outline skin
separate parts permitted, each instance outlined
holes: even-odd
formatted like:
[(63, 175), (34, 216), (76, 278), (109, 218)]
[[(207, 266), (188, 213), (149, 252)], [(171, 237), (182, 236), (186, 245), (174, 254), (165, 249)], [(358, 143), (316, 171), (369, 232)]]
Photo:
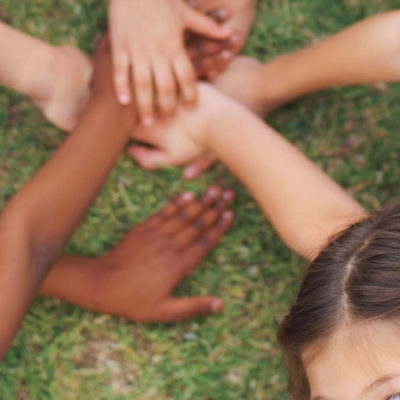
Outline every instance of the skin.
[(203, 196), (197, 199), (188, 191), (166, 206), (157, 214), (151, 217), (128, 232), (122, 242), (104, 256), (97, 258), (89, 258), (66, 256), (60, 259), (51, 270), (40, 289), (39, 294), (57, 298), (91, 310), (124, 317), (134, 321), (157, 322), (170, 322), (205, 314), (221, 312), (224, 303), (219, 297), (197, 297), (175, 298), (172, 293), (177, 284), (194, 270), (196, 266), (216, 246), (233, 222), (233, 213), (227, 209), (233, 201), (233, 192), (212, 185)]
[[(400, 363), (399, 359), (400, 349), (398, 341), (399, 325), (391, 321), (379, 321), (365, 322), (342, 326), (321, 346), (312, 346), (302, 355), (305, 362), (307, 378), (310, 386), (312, 400), (398, 400), (400, 393)], [(306, 362), (311, 357), (312, 362)]]
[(368, 215), (349, 195), (285, 139), (246, 108), (236, 103), (204, 83), (199, 89), (200, 99), (198, 108), (191, 113), (181, 108), (174, 122), (160, 123), (152, 129), (140, 128), (136, 130), (137, 139), (155, 146), (154, 150), (141, 146), (134, 146), (130, 148), (131, 155), (147, 168), (157, 168), (158, 163), (167, 163), (177, 159), (180, 164), (205, 154), (214, 156), (228, 167), (250, 191), (283, 240), (287, 243), (289, 247), (311, 261), (329, 241), (332, 235)]
[[(216, 86), (226, 94), (264, 117), (271, 110), (300, 96), (321, 90), (338, 86), (365, 84), (380, 82), (396, 82), (400, 80), (400, 11), (392, 11), (368, 18), (314, 45), (290, 54), (280, 56), (267, 63), (252, 62), (248, 59), (236, 60), (215, 82)], [(200, 175), (212, 165), (213, 160), (201, 158), (190, 163), (184, 173), (184, 177), (192, 179)]]
[(198, 38), (188, 44), (188, 48), (196, 67), (197, 72), (199, 76), (208, 80), (213, 80), (222, 72), (226, 69), (243, 47), (246, 42), (248, 36), (255, 17), (257, 0), (188, 0), (188, 4), (192, 7), (204, 13), (211, 13), (215, 10), (220, 10), (220, 14), (217, 17), (219, 22), (231, 28), (233, 35), (230, 41), (224, 42), (209, 39), (203, 36)]
[(172, 116), (176, 108), (179, 92), (185, 105), (192, 106), (196, 103), (196, 77), (194, 69), (185, 48), (184, 39), (184, 34), (186, 30), (220, 40), (227, 39), (231, 36), (230, 28), (220, 25), (212, 19), (188, 6), (183, 0), (154, 0), (150, 1), (134, 0), (111, 0), (109, 14), (111, 39), (113, 52), (113, 76), (115, 88), (119, 101), (123, 104), (128, 104), (133, 97), (130, 86), (130, 78), (133, 83), (138, 111), (141, 122), (148, 126), (153, 123), (157, 109), (162, 117)]
[[(3, 322), (0, 328), (0, 359), (4, 356), (31, 301), (39, 289), (40, 294), (59, 298), (96, 311), (106, 312), (140, 321), (173, 321), (196, 315), (221, 311), (223, 304), (221, 298), (205, 297), (175, 299), (170, 293), (181, 279), (192, 271), (196, 264), (210, 252), (232, 223), (233, 214), (227, 210), (233, 199), (233, 192), (213, 187), (199, 200), (188, 192), (169, 205), (159, 214), (151, 218), (129, 232), (123, 241), (105, 256), (94, 259), (66, 256), (59, 258), (63, 248), (87, 212), (114, 163), (129, 139), (129, 135), (136, 124), (136, 112), (133, 106), (121, 106), (114, 97), (111, 75), (112, 68), (110, 47), (107, 40), (103, 40), (94, 58), (93, 90), (87, 106), (76, 128), (53, 156), (9, 202), (0, 216), (0, 315)], [(0, 71), (11, 81), (19, 82), (12, 70)], [(154, 281), (154, 272), (161, 278)]]
[(89, 83), (92, 75), (92, 65), (88, 57), (79, 50), (70, 46), (53, 46), (16, 30), (0, 22), (0, 49), (3, 56), (0, 65), (0, 84), (9, 87), (30, 97), (47, 118), (61, 129), (70, 130), (77, 124), (79, 114), (90, 97)]
[(111, 78), (111, 57), (107, 44), (103, 41), (96, 54), (92, 96), (76, 128), (52, 157), (35, 175), (8, 203), (0, 217), (0, 315), (3, 322), (0, 328), (0, 358), (3, 357), (30, 303), (50, 268), (59, 256), (67, 242), (93, 202), (110, 170), (128, 140), (130, 132), (136, 124), (135, 111), (133, 107), (121, 107), (114, 98)]

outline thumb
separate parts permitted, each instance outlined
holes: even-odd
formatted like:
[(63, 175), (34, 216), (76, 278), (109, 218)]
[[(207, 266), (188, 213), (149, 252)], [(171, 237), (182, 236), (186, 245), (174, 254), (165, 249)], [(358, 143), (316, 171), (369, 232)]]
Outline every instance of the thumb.
[(162, 166), (172, 166), (174, 165), (172, 157), (164, 151), (158, 149), (145, 147), (145, 146), (135, 145), (128, 148), (128, 155), (135, 161), (143, 168), (149, 170), (153, 170), (157, 169)]
[(160, 318), (166, 321), (178, 321), (187, 319), (202, 315), (213, 314), (220, 313), (223, 309), (224, 305), (222, 300), (217, 297), (189, 297), (179, 298), (169, 297), (160, 309)]
[(193, 9), (186, 5), (184, 16), (185, 24), (185, 28), (193, 32), (212, 38), (221, 40), (229, 38), (232, 34), (231, 28), (219, 24), (210, 17), (203, 14)]

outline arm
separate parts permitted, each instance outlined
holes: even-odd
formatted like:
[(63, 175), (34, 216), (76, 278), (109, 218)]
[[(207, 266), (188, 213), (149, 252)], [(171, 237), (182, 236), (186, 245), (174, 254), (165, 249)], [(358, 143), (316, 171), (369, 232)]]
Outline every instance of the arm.
[[(394, 11), (375, 16), (360, 22), (317, 44), (294, 53), (278, 57), (270, 62), (263, 64), (251, 59), (241, 58), (236, 59), (229, 68), (214, 81), (216, 87), (230, 97), (263, 117), (274, 108), (299, 96), (322, 89), (340, 85), (351, 85), (371, 83), (382, 81), (400, 81), (400, 11)], [(201, 157), (197, 159), (186, 158), (184, 162), (170, 153), (168, 159), (156, 153), (143, 152), (135, 146), (130, 149), (131, 156), (144, 168), (154, 168), (157, 164), (182, 165), (190, 161), (189, 165), (185, 170), (184, 176), (189, 179), (195, 178), (211, 166), (215, 159)]]
[(76, 124), (78, 116), (89, 97), (90, 90), (89, 85), (92, 72), (92, 67), (89, 57), (76, 48), (69, 46), (54, 46), (17, 30), (0, 22), (0, 84), (4, 85), (29, 96), (48, 119), (62, 129), (71, 130)]
[(233, 214), (228, 209), (233, 199), (233, 192), (212, 185), (201, 198), (197, 199), (188, 191), (170, 203), (160, 212), (137, 225), (126, 234), (125, 238), (106, 255), (96, 258), (90, 258), (66, 256), (60, 259), (47, 276), (40, 289), (39, 294), (61, 299), (94, 311), (103, 312), (124, 317), (134, 321), (169, 322), (199, 315), (221, 311), (223, 303), (219, 298), (206, 296), (179, 298), (172, 296), (172, 292), (178, 283), (195, 268), (198, 263), (213, 249), (233, 222)]
[(171, 124), (160, 124), (151, 130), (137, 129), (135, 135), (138, 139), (153, 145), (155, 149), (139, 146), (134, 147), (135, 156), (145, 167), (152, 168), (158, 167), (156, 161), (161, 163), (181, 165), (201, 155), (211, 154), (220, 160), (246, 185), (282, 238), (292, 249), (307, 258), (312, 259), (336, 232), (357, 220), (366, 216), (366, 212), (342, 189), (292, 145), (250, 111), (219, 93), (210, 86), (202, 85), (200, 89), (200, 104), (196, 112), (187, 112), (181, 109), (177, 119)]
[(332, 235), (356, 221), (366, 216), (366, 212), (350, 196), (298, 150), (280, 135), (248, 110), (231, 102), (222, 112), (230, 118), (215, 117), (205, 129), (201, 143), (228, 167), (250, 191), (278, 233), (291, 249), (308, 259), (313, 259), (328, 242)]
[(135, 121), (133, 109), (119, 106), (113, 98), (112, 84), (108, 77), (111, 73), (109, 51), (104, 43), (99, 48), (96, 58), (96, 67), (94, 81), (94, 94), (76, 129), (67, 139), (63, 145), (20, 192), (14, 196), (4, 210), (0, 218), (0, 314), (2, 321), (0, 329), (0, 358), (4, 355), (31, 300), (51, 265), (55, 260), (84, 216), (101, 187), (108, 173), (128, 139), (129, 131), (133, 128)]
[[(400, 11), (391, 11), (368, 18), (314, 45), (307, 47), (296, 52), (278, 57), (270, 62), (252, 68), (244, 69), (241, 77), (235, 77), (242, 83), (245, 78), (250, 86), (254, 86), (254, 90), (258, 91), (257, 101), (261, 101), (266, 112), (270, 109), (271, 104), (279, 105), (300, 96), (320, 90), (337, 86), (365, 84), (380, 82), (394, 82), (400, 80)], [(232, 85), (225, 84), (226, 94), (231, 95), (240, 103), (239, 92), (232, 79)]]

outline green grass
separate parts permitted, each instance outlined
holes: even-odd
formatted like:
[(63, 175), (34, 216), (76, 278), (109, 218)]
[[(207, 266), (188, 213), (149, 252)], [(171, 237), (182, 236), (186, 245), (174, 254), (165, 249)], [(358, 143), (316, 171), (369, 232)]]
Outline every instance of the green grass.
[[(287, 400), (285, 371), (275, 337), (277, 328), (297, 290), (305, 263), (288, 251), (277, 237), (245, 189), (221, 166), (193, 183), (182, 182), (179, 170), (172, 169), (152, 174), (139, 170), (127, 157), (122, 157), (93, 209), (70, 243), (68, 251), (78, 254), (97, 254), (105, 251), (118, 241), (127, 229), (153, 212), (170, 196), (184, 189), (191, 189), (198, 192), (214, 181), (234, 187), (237, 193), (235, 226), (219, 247), (196, 273), (181, 285), (179, 294), (218, 294), (226, 300), (226, 309), (223, 315), (168, 326), (133, 324), (121, 319), (90, 313), (57, 301), (38, 299), (32, 306), (12, 347), (0, 368), (0, 400), (92, 400), (172, 399), (181, 400)], [(399, 199), (400, 145), (398, 103), (400, 88), (393, 84), (382, 90), (375, 87), (362, 87), (333, 90), (306, 97), (274, 113), (268, 121), (303, 150), (341, 184), (349, 188), (366, 207), (373, 209), (392, 199)], [(400, 0), (260, 0), (258, 19), (246, 49), (247, 53), (265, 60), (308, 44), (371, 14), (400, 7)], [(0, 92), (0, 197), (1, 207), (24, 184), (62, 142), (64, 135), (47, 123), (27, 100), (2, 88)], [(33, 1), (0, 0), (0, 17), (12, 25), (51, 42), (76, 44), (89, 52), (106, 25), (105, 1), (37, 0)]]

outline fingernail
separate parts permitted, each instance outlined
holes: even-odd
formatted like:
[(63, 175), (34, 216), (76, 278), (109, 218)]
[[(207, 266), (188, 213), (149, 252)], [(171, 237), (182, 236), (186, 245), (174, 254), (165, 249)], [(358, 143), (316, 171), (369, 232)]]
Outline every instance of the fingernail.
[(240, 37), (238, 34), (234, 34), (230, 39), (231, 44), (232, 43), (235, 43), (239, 41)]
[(221, 54), (222, 58), (227, 59), (231, 58), (232, 56), (232, 52), (231, 52), (228, 50), (223, 50)]
[(182, 199), (185, 201), (189, 201), (194, 199), (195, 197), (193, 193), (191, 192), (185, 192), (184, 194), (183, 192)]
[(119, 100), (121, 104), (128, 104), (130, 101), (130, 97), (127, 93), (119, 95)]
[(145, 116), (145, 118), (144, 116), (142, 122), (144, 126), (149, 127), (153, 125), (154, 121), (153, 117), (149, 116)]
[(199, 169), (195, 166), (191, 166), (186, 169), (184, 174), (185, 178), (190, 179), (195, 178), (199, 173)]
[(221, 28), (221, 33), (224, 35), (228, 35), (232, 34), (232, 31), (230, 27), (226, 26), (225, 26)]
[(223, 7), (217, 10), (217, 14), (219, 18), (224, 19), (226, 18), (228, 14), (228, 10), (225, 8)]
[(233, 214), (232, 211), (225, 211), (222, 216), (223, 219), (228, 220), (232, 219), (233, 218)]
[(226, 191), (224, 192), (222, 197), (226, 200), (228, 200), (232, 199), (232, 192), (228, 191)]
[(221, 312), (223, 308), (223, 304), (222, 300), (218, 299), (214, 300), (213, 300), (210, 307), (212, 313), (215, 314)]
[(210, 187), (207, 191), (208, 192), (206, 192), (208, 196), (213, 197), (217, 197), (219, 193), (219, 191), (217, 187), (213, 186), (214, 187)]

